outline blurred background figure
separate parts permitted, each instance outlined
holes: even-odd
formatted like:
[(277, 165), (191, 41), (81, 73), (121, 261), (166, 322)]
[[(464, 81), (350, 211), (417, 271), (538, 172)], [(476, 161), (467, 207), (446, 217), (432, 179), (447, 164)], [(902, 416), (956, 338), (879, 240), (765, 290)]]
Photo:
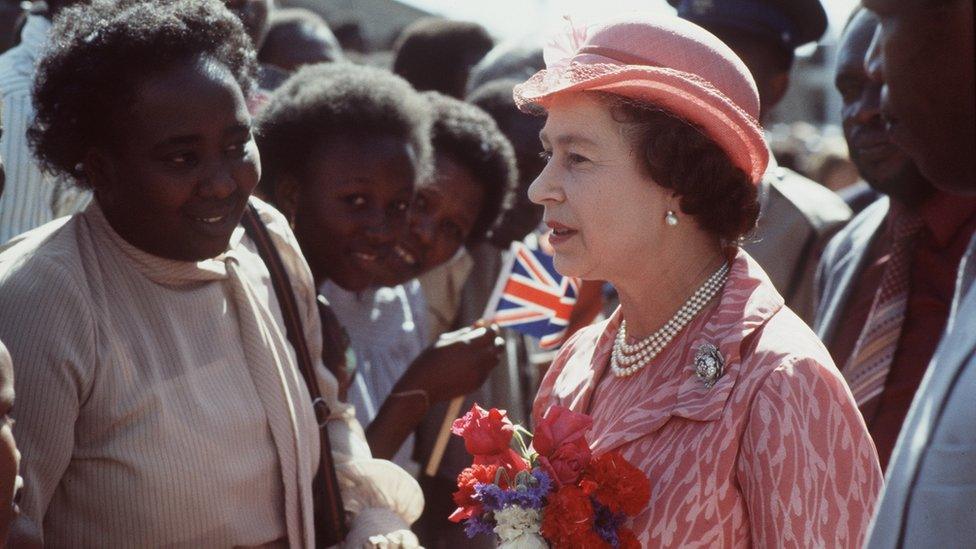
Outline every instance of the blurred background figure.
[(19, 43), (19, 32), (26, 16), (22, 0), (0, 0), (0, 54)]
[(511, 90), (519, 81), (508, 79), (500, 79), (487, 82), (470, 93), (467, 100), (489, 114), (512, 146), (518, 170), (518, 184), (516, 190), (509, 195), (510, 202), (505, 204), (502, 214), (491, 229), (489, 241), (494, 247), (505, 250), (513, 240), (520, 240), (539, 227), (542, 217), (542, 208), (528, 200), (527, 189), (546, 164), (542, 156), (542, 148), (538, 137), (544, 123), (544, 118), (523, 113), (516, 108)]
[[(275, 10), (274, 0), (223, 0), (225, 6), (241, 20), (256, 52), (260, 51), (269, 33), (271, 18)], [(271, 64), (259, 62), (258, 77), (258, 89), (249, 100), (249, 107), (253, 113), (258, 111), (267, 99), (267, 95), (283, 83), (288, 76), (288, 72)]]
[(472, 68), (468, 82), (468, 95), (470, 96), (475, 90), (492, 81), (509, 79), (520, 82), (530, 77), (537, 71), (545, 67), (542, 50), (532, 39), (517, 41), (511, 41), (500, 43), (493, 48)]
[(274, 0), (224, 0), (225, 6), (240, 19), (254, 47), (255, 51), (259, 51), (268, 33), (270, 18), (274, 8)]
[[(37, 227), (58, 216), (74, 212), (88, 202), (86, 197), (76, 204), (73, 199), (87, 194), (68, 191), (72, 187), (54, 177), (42, 174), (35, 157), (28, 146), (26, 130), (35, 116), (31, 96), (36, 64), (50, 39), (51, 20), (63, 9), (84, 0), (50, 0), (46, 3), (36, 4), (24, 22), (17, 46), (0, 55), (0, 101), (3, 105), (2, 120), (3, 134), (0, 138), (0, 154), (6, 163), (7, 188), (0, 200), (0, 244), (23, 232)], [(70, 201), (65, 194), (72, 196)]]
[[(818, 260), (827, 242), (851, 216), (851, 209), (833, 192), (789, 169), (772, 162), (760, 189), (762, 210), (754, 241), (745, 243), (744, 248), (764, 269), (791, 309), (807, 322), (812, 322), (814, 309), (813, 283)], [(747, 65), (759, 90), (762, 122), (768, 120), (770, 113), (787, 93), (796, 47), (818, 40), (827, 28), (827, 18), (819, 0), (715, 0), (704, 2), (693, 0), (669, 0), (677, 9), (678, 15), (709, 30), (729, 46)]]
[(861, 178), (857, 166), (852, 160), (848, 151), (848, 145), (842, 136), (831, 136), (822, 138), (822, 143), (819, 150), (811, 155), (808, 163), (810, 178), (818, 182), (835, 193), (845, 202), (855, 215), (872, 203), (880, 196), (868, 183)]
[(498, 44), (471, 71), (466, 100), (488, 113), (511, 144), (515, 154), (519, 177), (517, 190), (510, 195), (512, 202), (506, 204), (502, 215), (491, 230), (489, 240), (492, 245), (502, 250), (507, 249), (510, 242), (521, 239), (537, 228), (541, 222), (542, 208), (528, 200), (527, 191), (528, 187), (545, 166), (539, 134), (544, 123), (544, 118), (523, 113), (516, 108), (512, 92), (515, 85), (545, 67), (541, 48), (523, 41)]
[[(835, 81), (843, 100), (844, 129), (853, 159), (866, 182), (885, 196), (854, 218), (828, 245), (818, 275), (820, 301), (814, 326), (849, 383), (877, 447), (882, 468), (887, 465), (906, 414), (945, 327), (954, 290), (957, 266), (976, 225), (976, 199), (950, 195), (933, 187), (919, 172), (913, 161), (887, 135), (881, 112), (881, 83), (869, 79), (864, 67), (864, 58), (877, 27), (877, 19), (871, 12), (858, 8), (841, 37)], [(881, 372), (880, 378), (867, 384), (865, 371)]]
[[(869, 549), (919, 546), (940, 547), (971, 546), (976, 537), (976, 523), (970, 519), (976, 503), (976, 413), (976, 305), (976, 239), (971, 239), (960, 265), (948, 326), (914, 400), (891, 458), (882, 500), (866, 545)], [(878, 16), (879, 24), (865, 61), (870, 80), (883, 85), (881, 112), (892, 140), (913, 159), (924, 177), (938, 190), (958, 196), (976, 196), (976, 86), (974, 76), (974, 3), (970, 0), (865, 0), (864, 6)]]
[(407, 80), (419, 91), (435, 91), (460, 99), (464, 97), (471, 68), (492, 48), (494, 41), (485, 29), (477, 23), (428, 18), (416, 21), (403, 31), (394, 47), (393, 71)]
[(317, 14), (309, 10), (298, 8), (277, 9), (271, 17), (267, 36), (258, 54), (258, 59), (262, 64), (271, 65), (292, 73), (304, 65), (344, 60), (342, 48), (326, 22)]

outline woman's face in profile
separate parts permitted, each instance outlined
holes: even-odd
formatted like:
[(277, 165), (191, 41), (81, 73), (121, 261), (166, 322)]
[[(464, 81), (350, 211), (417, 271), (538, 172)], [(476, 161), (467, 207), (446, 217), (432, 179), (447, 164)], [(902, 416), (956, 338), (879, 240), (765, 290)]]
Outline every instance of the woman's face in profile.
[(221, 64), (203, 59), (178, 64), (164, 71), (150, 75), (136, 84), (134, 98), (128, 109), (119, 112), (112, 122), (117, 134), (114, 145), (92, 150), (86, 163), (101, 206), (113, 228), (129, 243), (151, 254), (177, 260), (196, 261), (217, 256), (226, 250), (232, 233), (239, 223), (248, 198), (260, 178), (260, 160), (251, 133), (251, 123), (242, 91), (227, 68)]
[(624, 132), (624, 126), (613, 119), (609, 108), (594, 95), (583, 93), (569, 93), (554, 97), (548, 108), (547, 121), (540, 135), (548, 162), (529, 189), (529, 199), (545, 207), (544, 221), (552, 231), (550, 241), (555, 253), (555, 267), (566, 276), (615, 281), (641, 276), (640, 267), (657, 258), (664, 262), (666, 246), (670, 238), (663, 218), (669, 208), (676, 208), (677, 202), (669, 191), (656, 184), (640, 170), (637, 156)]

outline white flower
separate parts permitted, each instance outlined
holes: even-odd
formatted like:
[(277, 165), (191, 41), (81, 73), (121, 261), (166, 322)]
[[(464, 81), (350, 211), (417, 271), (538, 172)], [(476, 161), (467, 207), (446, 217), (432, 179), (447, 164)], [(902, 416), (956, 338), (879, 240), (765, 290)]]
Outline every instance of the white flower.
[(536, 534), (540, 531), (541, 516), (540, 511), (533, 509), (526, 509), (516, 506), (508, 506), (503, 509), (494, 513), (496, 524), (494, 531), (503, 542), (513, 542), (518, 538), (525, 537), (524, 534)]
[(548, 543), (538, 534), (531, 533), (527, 533), (518, 537), (511, 541), (506, 541), (497, 546), (500, 549), (548, 549), (549, 547)]

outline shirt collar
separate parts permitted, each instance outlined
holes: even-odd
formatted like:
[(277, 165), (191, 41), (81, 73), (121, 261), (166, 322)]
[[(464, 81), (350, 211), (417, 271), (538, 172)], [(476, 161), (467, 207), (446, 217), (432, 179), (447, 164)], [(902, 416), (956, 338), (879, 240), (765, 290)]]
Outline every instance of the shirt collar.
[(711, 421), (720, 417), (743, 366), (743, 355), (757, 330), (784, 306), (784, 300), (761, 267), (747, 253), (740, 249), (733, 261), (721, 300), (697, 336), (690, 341), (690, 347), (696, 350), (707, 344), (715, 345), (725, 364), (723, 374), (710, 389), (695, 375), (693, 360), (684, 365), (683, 382), (678, 388), (676, 402), (671, 414), (699, 421)]
[(939, 247), (946, 247), (954, 240), (959, 231), (970, 228), (974, 219), (976, 219), (976, 197), (968, 197), (953, 195), (937, 190), (933, 195), (923, 202), (918, 212), (929, 231), (934, 237)]
[(197, 284), (201, 282), (223, 279), (227, 278), (226, 260), (237, 259), (239, 254), (238, 248), (244, 235), (244, 229), (239, 224), (232, 234), (227, 251), (213, 258), (196, 262), (175, 260), (156, 256), (133, 246), (114, 230), (106, 218), (96, 199), (91, 201), (84, 214), (94, 232), (112, 245), (116, 249), (142, 274), (156, 283), (174, 287)]
[[(613, 427), (619, 418), (594, 418), (600, 425), (593, 430), (602, 434), (592, 441), (593, 448), (603, 452), (657, 430), (671, 417), (680, 417), (696, 421), (719, 420), (743, 367), (743, 358), (759, 329), (784, 306), (784, 301), (759, 265), (746, 253), (740, 249), (732, 262), (730, 272), (719, 302), (711, 309), (706, 320), (696, 328), (693, 336), (682, 341), (683, 349), (672, 349), (673, 355), (666, 366), (636, 374), (643, 377), (629, 382), (642, 381), (644, 386), (660, 388), (655, 391), (646, 391), (641, 398), (630, 405), (641, 414), (640, 426), (630, 425), (625, 429)], [(591, 400), (607, 368), (614, 339), (622, 319), (619, 307), (608, 321), (594, 347), (589, 369), (575, 369), (565, 381), (566, 385), (576, 389), (563, 394), (572, 408), (581, 411), (589, 410)], [(695, 374), (694, 356), (703, 344), (715, 345), (724, 362), (724, 373), (710, 388)]]
[(39, 15), (29, 15), (26, 20), (21, 36), (21, 44), (25, 50), (29, 53), (31, 60), (36, 64), (50, 41), (50, 33), (52, 26), (51, 22), (46, 17)]

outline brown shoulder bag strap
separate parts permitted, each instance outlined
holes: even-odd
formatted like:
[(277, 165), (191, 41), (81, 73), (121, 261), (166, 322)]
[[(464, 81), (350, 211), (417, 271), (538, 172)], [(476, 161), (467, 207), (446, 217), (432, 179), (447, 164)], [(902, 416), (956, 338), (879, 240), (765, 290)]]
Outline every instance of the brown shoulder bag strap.
[(331, 413), (321, 395), (314, 370), (314, 365), (304, 335), (303, 327), (294, 293), (279, 253), (256, 209), (249, 203), (242, 220), (246, 233), (255, 244), (269, 271), (273, 285), (283, 316), (288, 340), (294, 348), (299, 368), (307, 386), (320, 430), (320, 457), (319, 468), (312, 483), (316, 548), (332, 547), (342, 541), (348, 533), (343, 506), (326, 424)]

